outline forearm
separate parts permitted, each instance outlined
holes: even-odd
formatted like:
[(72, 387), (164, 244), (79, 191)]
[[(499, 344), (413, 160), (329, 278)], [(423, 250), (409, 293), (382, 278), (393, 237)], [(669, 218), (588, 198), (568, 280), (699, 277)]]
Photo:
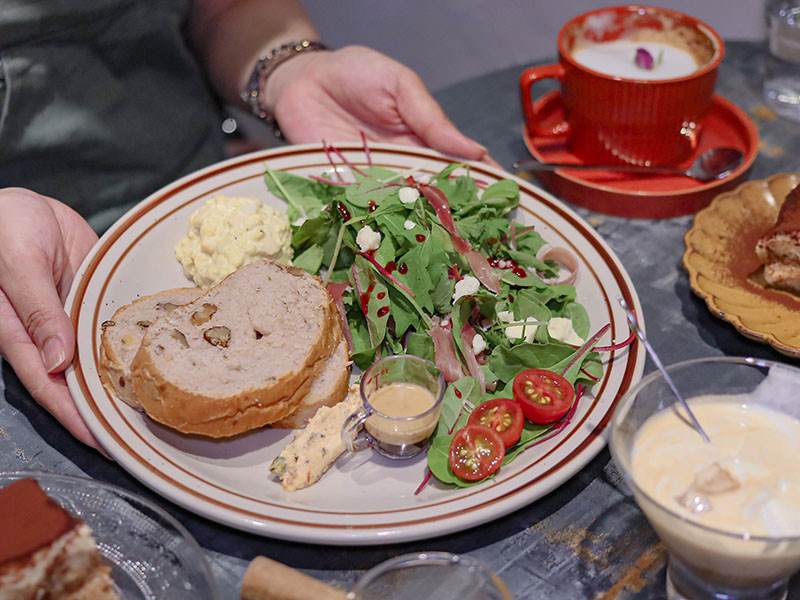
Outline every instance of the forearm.
[(234, 103), (239, 102), (239, 93), (245, 87), (252, 69), (258, 57), (272, 48), (288, 42), (304, 39), (317, 39), (318, 35), (299, 2), (295, 0), (195, 0), (191, 23), (191, 32), (196, 49), (205, 62), (210, 79), (218, 94), (227, 101)]

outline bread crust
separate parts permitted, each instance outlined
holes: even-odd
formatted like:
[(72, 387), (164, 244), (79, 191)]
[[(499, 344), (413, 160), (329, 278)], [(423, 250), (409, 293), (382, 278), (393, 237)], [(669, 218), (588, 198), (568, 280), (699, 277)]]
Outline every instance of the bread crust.
[[(184, 433), (219, 438), (232, 436), (279, 421), (295, 411), (310, 387), (312, 379), (337, 346), (341, 334), (336, 309), (330, 296), (325, 289), (327, 302), (322, 306), (324, 325), (320, 335), (306, 354), (306, 360), (292, 371), (261, 388), (253, 388), (227, 396), (214, 397), (181, 388), (167, 379), (159, 368), (156, 355), (151, 350), (151, 335), (146, 334), (132, 364), (133, 393), (147, 414), (156, 421)], [(276, 265), (292, 274), (310, 277), (307, 273), (296, 268)], [(205, 295), (194, 301), (202, 304)], [(324, 286), (315, 278), (324, 291)]]
[[(279, 421), (275, 422), (272, 426), (278, 428), (286, 428), (297, 429), (304, 428), (320, 407), (325, 406), (332, 406), (342, 401), (348, 392), (350, 371), (349, 348), (345, 342), (346, 353), (349, 357), (345, 367), (337, 375), (336, 379), (325, 395), (321, 397), (315, 393), (313, 398), (310, 392), (305, 395), (295, 411)], [(339, 345), (343, 342), (343, 335), (340, 321), (337, 316), (335, 320), (335, 326), (338, 336), (335, 346), (328, 360), (336, 360), (335, 355)], [(326, 366), (324, 361), (318, 369), (323, 370)], [(315, 375), (319, 374), (318, 370)]]
[[(126, 370), (127, 366), (116, 351), (111, 340), (111, 334), (108, 328), (102, 328), (99, 352), (100, 356), (100, 366), (99, 373), (101, 381), (110, 395), (118, 397), (132, 407), (141, 410), (141, 404), (136, 400), (130, 375)], [(155, 298), (164, 298), (168, 300), (179, 294), (191, 292), (196, 292), (195, 297), (204, 293), (198, 288), (175, 288), (140, 297), (116, 310), (109, 321), (115, 322), (120, 320), (120, 314), (135, 305), (151, 301)]]

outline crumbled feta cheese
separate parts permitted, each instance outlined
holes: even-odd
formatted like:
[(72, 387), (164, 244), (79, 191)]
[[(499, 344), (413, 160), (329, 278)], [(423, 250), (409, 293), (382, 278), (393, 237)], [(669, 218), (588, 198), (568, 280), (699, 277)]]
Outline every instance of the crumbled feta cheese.
[(446, 317), (442, 319), (441, 324), (442, 327), (448, 327), (450, 324), (450, 318), (448, 317)]
[(480, 287), (480, 283), (478, 279), (469, 275), (463, 276), (463, 278), (456, 282), (453, 297), (453, 303), (455, 304), (461, 297), (476, 294)]
[(532, 343), (537, 331), (539, 323), (535, 318), (529, 317), (522, 323), (505, 328), (506, 337), (510, 340), (524, 339), (526, 343)]
[(416, 223), (410, 220), (405, 220), (404, 225), (403, 225), (405, 230), (412, 230), (416, 225)]
[[(539, 321), (532, 317), (528, 317), (524, 322), (505, 328), (505, 335), (510, 340), (524, 339), (528, 344), (532, 342), (538, 329)], [(497, 316), (500, 321), (506, 323), (510, 323), (515, 322), (514, 314), (510, 311), (498, 311)]]
[(552, 338), (565, 343), (578, 346), (582, 345), (585, 341), (575, 332), (571, 319), (560, 317), (550, 319), (547, 327), (548, 333)]
[(514, 314), (510, 311), (498, 311), (497, 316), (499, 320), (504, 322), (509, 323), (514, 321)]
[(419, 192), (416, 188), (408, 187), (401, 187), (399, 191), (399, 198), (401, 203), (407, 205), (414, 204), (420, 196)]
[(377, 250), (379, 248), (381, 240), (381, 234), (375, 231), (368, 225), (361, 228), (358, 232), (356, 237), (356, 241), (362, 253), (365, 252)]
[(476, 334), (473, 338), (472, 343), (472, 348), (473, 354), (478, 355), (486, 349), (487, 345), (484, 339), (481, 335)]

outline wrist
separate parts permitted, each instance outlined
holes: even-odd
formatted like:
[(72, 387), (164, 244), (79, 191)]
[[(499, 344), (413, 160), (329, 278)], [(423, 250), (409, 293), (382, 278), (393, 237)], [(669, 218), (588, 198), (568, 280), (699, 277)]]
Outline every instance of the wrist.
[(311, 64), (330, 53), (330, 51), (319, 51), (298, 55), (276, 67), (264, 83), (261, 92), (261, 104), (265, 111), (274, 116), (276, 107), (283, 92), (292, 82), (303, 79), (307, 74)]
[(271, 109), (275, 101), (269, 102), (265, 99), (266, 90), (270, 89), (274, 73), (286, 64), (295, 62), (310, 54), (327, 49), (321, 42), (306, 39), (300, 41), (287, 43), (272, 49), (256, 61), (246, 86), (240, 94), (240, 98), (253, 114), (265, 121), (274, 125), (274, 116)]

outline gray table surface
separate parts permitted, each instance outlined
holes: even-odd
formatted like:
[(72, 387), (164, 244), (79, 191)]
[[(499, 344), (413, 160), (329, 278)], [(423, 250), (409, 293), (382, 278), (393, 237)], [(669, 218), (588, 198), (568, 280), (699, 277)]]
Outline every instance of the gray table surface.
[[(154, 495), (115, 464), (74, 441), (44, 410), (34, 403), (8, 367), (4, 365), (5, 399), (0, 378), (0, 470), (30, 469), (89, 476), (124, 487), (155, 500), (188, 527), (206, 551), (224, 598), (238, 598), (239, 583), (247, 562), (259, 553), (302, 569), (317, 577), (343, 585), (353, 582), (362, 571), (399, 553), (424, 550), (442, 550), (475, 556), (501, 575), (517, 598), (664, 598), (665, 551), (624, 487), (606, 449), (572, 479), (546, 497), (494, 523), (437, 539), (378, 548), (338, 548), (313, 546), (261, 538), (239, 532), (193, 515)], [(661, 221), (632, 220), (603, 216), (583, 209), (579, 211), (612, 246), (629, 272), (643, 303), (649, 336), (665, 363), (709, 355), (748, 355), (781, 360), (788, 360), (770, 349), (743, 338), (728, 324), (716, 319), (692, 293), (680, 262), (683, 249), (682, 237), (692, 221), (690, 216)], [(457, 126), (486, 145), (504, 167), (527, 154), (520, 137), (521, 122), (516, 79), (521, 67), (499, 71), (448, 87), (436, 95)], [(760, 94), (760, 70), (766, 54), (760, 44), (731, 43), (720, 71), (718, 91), (755, 116), (762, 138), (761, 151), (750, 177), (759, 178), (783, 171), (800, 170), (795, 154), (800, 151), (800, 125), (765, 117)], [(800, 598), (800, 581), (796, 580), (790, 596)]]

